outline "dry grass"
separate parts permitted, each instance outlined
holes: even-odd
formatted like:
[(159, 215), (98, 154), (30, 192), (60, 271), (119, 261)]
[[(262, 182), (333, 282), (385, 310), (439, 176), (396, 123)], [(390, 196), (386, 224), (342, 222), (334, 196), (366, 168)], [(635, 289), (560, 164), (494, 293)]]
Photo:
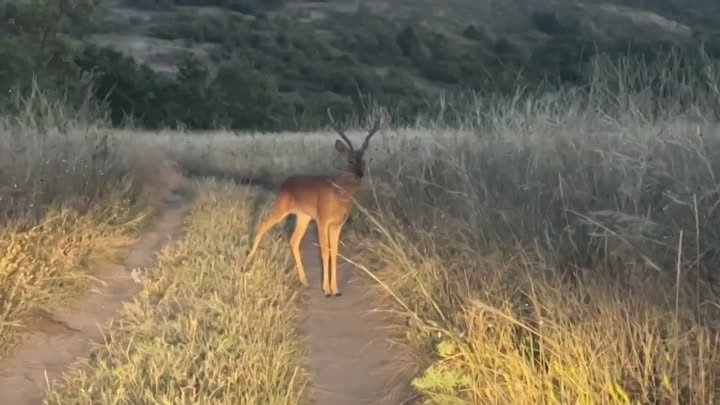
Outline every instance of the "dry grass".
[(48, 310), (78, 296), (91, 285), (93, 269), (98, 263), (115, 259), (120, 251), (134, 240), (134, 236), (144, 227), (166, 191), (181, 185), (178, 174), (159, 157), (136, 153), (132, 144), (122, 145), (114, 141), (109, 132), (66, 115), (58, 105), (49, 105), (39, 92), (22, 104), (27, 110), (19, 118), (0, 122), (0, 356), (4, 356), (16, 343), (23, 322), (37, 310)]
[[(714, 211), (720, 198), (714, 178), (718, 173), (712, 164), (720, 155), (720, 132), (716, 125), (695, 125), (677, 118), (647, 124), (627, 117), (612, 123), (590, 115), (548, 116), (540, 106), (526, 117), (514, 112), (514, 127), (497, 127), (482, 133), (415, 130), (379, 135), (373, 151), (371, 189), (364, 202), (368, 221), (354, 222), (345, 242), (357, 246), (355, 260), (371, 268), (399, 299), (400, 309), (408, 318), (408, 343), (415, 349), (416, 387), (431, 404), (466, 403), (490, 404), (563, 403), (605, 404), (628, 403), (659, 404), (711, 404), (720, 391), (714, 375), (720, 372), (717, 296), (710, 282), (715, 277), (718, 219)], [(321, 172), (332, 168), (332, 134), (249, 137), (227, 134), (205, 135), (167, 134), (172, 155), (196, 172), (267, 178), (271, 184), (293, 172)]]
[(100, 263), (116, 258), (119, 252), (133, 241), (133, 235), (144, 225), (145, 216), (116, 200), (98, 201), (98, 206), (82, 213), (68, 208), (53, 208), (47, 211), (35, 225), (29, 226), (11, 223), (0, 229), (0, 320), (0, 356), (4, 356), (18, 341), (17, 331), (22, 329), (24, 320), (38, 310), (49, 310), (81, 295), (92, 283), (92, 270)]
[(257, 216), (255, 201), (264, 197), (255, 189), (203, 181), (198, 191), (199, 198), (188, 220), (186, 239), (164, 249), (157, 269), (141, 280), (145, 289), (125, 309), (121, 318), (109, 327), (106, 344), (97, 350), (88, 366), (80, 365), (67, 374), (65, 385), (50, 394), (49, 404), (63, 405), (104, 403), (123, 404), (151, 403), (188, 404), (297, 404), (307, 379), (298, 360), (303, 357), (295, 330), (297, 295), (295, 274), (286, 270), (291, 266), (289, 253), (284, 240), (271, 241), (245, 273), (241, 269), (251, 236), (248, 231)]
[(377, 189), (393, 189), (392, 198), (371, 201), (371, 233), (354, 239), (364, 254), (359, 255), (399, 299), (410, 324), (408, 342), (417, 350), (420, 376), (413, 384), (428, 404), (715, 404), (720, 388), (716, 376), (720, 371), (717, 293), (718, 202), (717, 163), (720, 153), (720, 128), (714, 124), (691, 125), (678, 116), (649, 122), (631, 114), (610, 118), (587, 111), (577, 115), (542, 104), (512, 115), (462, 147), (439, 147), (431, 158), (403, 168), (390, 166), (377, 175)]
[[(715, 286), (719, 261), (720, 127), (716, 122), (719, 66), (707, 66), (702, 80), (660, 69), (631, 73), (628, 65), (617, 65), (615, 83), (591, 89), (587, 98), (573, 91), (499, 104), (482, 104), (463, 132), (431, 127), (378, 134), (370, 152), (370, 190), (361, 202), (363, 215), (346, 229), (345, 242), (354, 246), (352, 259), (368, 267), (397, 300), (397, 311), (407, 319), (405, 341), (414, 352), (415, 386), (425, 404), (715, 404), (720, 393), (719, 297)], [(195, 211), (187, 239), (166, 251), (158, 272), (145, 281), (146, 290), (110, 330), (110, 338), (87, 369), (78, 368), (68, 376), (67, 387), (52, 394), (51, 403), (217, 402), (264, 403), (296, 403), (305, 378), (295, 373), (298, 355), (294, 333), (293, 280), (286, 242), (275, 242), (249, 274), (237, 272), (257, 214), (249, 205), (258, 196), (247, 190), (207, 190), (202, 204)], [(270, 185), (292, 172), (325, 172), (333, 168), (332, 133), (266, 135), (117, 133), (113, 139), (158, 147), (194, 174), (231, 176)], [(644, 81), (656, 83), (673, 76), (685, 79), (662, 86), (662, 96), (642, 87)]]
[[(408, 318), (406, 343), (415, 351), (416, 387), (426, 404), (566, 404), (706, 404), (716, 402), (720, 391), (719, 309), (716, 289), (720, 220), (717, 211), (719, 195), (720, 128), (713, 120), (712, 85), (709, 93), (659, 100), (649, 91), (613, 94), (604, 88), (604, 101), (582, 99), (572, 92), (494, 106), (482, 124), (453, 132), (436, 128), (388, 131), (376, 137), (370, 161), (372, 190), (361, 200), (366, 220), (352, 222), (344, 241), (355, 246), (353, 260), (366, 265), (397, 298), (399, 311)], [(157, 145), (167, 144), (169, 154), (194, 173), (228, 175), (273, 184), (289, 173), (326, 171), (332, 168), (332, 133), (247, 136), (228, 134), (166, 134), (150, 139)], [(696, 112), (696, 119), (680, 113), (680, 99)]]

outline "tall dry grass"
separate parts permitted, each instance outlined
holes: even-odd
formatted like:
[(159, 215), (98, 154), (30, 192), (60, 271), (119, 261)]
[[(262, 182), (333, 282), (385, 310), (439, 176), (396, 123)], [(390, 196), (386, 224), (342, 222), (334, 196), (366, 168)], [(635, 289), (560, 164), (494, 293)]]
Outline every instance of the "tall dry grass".
[(198, 199), (187, 221), (186, 238), (163, 249), (157, 269), (142, 277), (143, 291), (126, 306), (120, 319), (108, 326), (106, 344), (98, 348), (89, 364), (79, 364), (67, 373), (64, 384), (50, 392), (47, 404), (72, 405), (104, 403), (121, 404), (156, 403), (179, 404), (267, 404), (287, 405), (299, 403), (307, 379), (301, 363), (303, 348), (296, 332), (297, 304), (296, 276), (285, 270), (292, 265), (286, 243), (280, 240), (270, 241), (246, 272), (241, 265), (250, 242), (248, 230), (259, 214), (257, 200), (267, 199), (259, 190), (212, 182), (199, 182)]
[(25, 320), (39, 310), (49, 310), (77, 296), (91, 284), (93, 270), (100, 262), (114, 260), (120, 251), (134, 240), (134, 236), (144, 227), (166, 191), (180, 186), (181, 180), (173, 168), (161, 160), (138, 152), (134, 145), (117, 141), (103, 126), (101, 121), (89, 120), (87, 116), (67, 112), (60, 103), (50, 103), (38, 88), (27, 97), (18, 100), (21, 114), (0, 120), (0, 356), (4, 356), (17, 341)]
[[(388, 130), (375, 137), (370, 153), (370, 189), (361, 202), (362, 221), (355, 221), (344, 236), (356, 261), (364, 264), (397, 299), (399, 311), (407, 317), (406, 343), (415, 350), (416, 390), (426, 404), (566, 404), (705, 404), (717, 402), (720, 389), (716, 376), (720, 371), (717, 278), (719, 236), (718, 229), (720, 139), (717, 64), (685, 65), (671, 56), (652, 65), (628, 61), (611, 64), (599, 59), (595, 65), (597, 80), (588, 88), (499, 100), (475, 99), (476, 113), (467, 116), (463, 130), (449, 130), (437, 124), (423, 128)], [(170, 155), (194, 173), (229, 175), (272, 185), (288, 173), (329, 171), (336, 165), (332, 158), (333, 133), (242, 136), (233, 134), (165, 134), (150, 140), (157, 145), (166, 144)]]
[[(718, 401), (720, 362), (718, 323), (718, 228), (720, 128), (717, 124), (717, 64), (707, 64), (705, 77), (690, 78), (682, 72), (621, 63), (603, 77), (615, 78), (582, 92), (575, 90), (500, 105), (484, 120), (488, 123), (458, 145), (437, 145), (429, 155), (404, 167), (385, 167), (377, 174), (377, 188), (392, 190), (392, 197), (370, 201), (370, 232), (354, 238), (368, 264), (398, 299), (410, 325), (408, 342), (420, 353), (415, 387), (427, 404), (568, 404), (706, 404)], [(402, 152), (388, 161), (402, 161)]]

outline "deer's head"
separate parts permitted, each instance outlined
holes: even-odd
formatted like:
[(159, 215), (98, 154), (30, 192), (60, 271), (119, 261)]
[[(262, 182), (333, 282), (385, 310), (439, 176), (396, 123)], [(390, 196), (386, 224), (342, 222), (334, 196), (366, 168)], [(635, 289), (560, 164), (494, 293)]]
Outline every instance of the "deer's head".
[(372, 127), (368, 132), (360, 148), (361, 149), (355, 149), (352, 143), (343, 130), (338, 127), (331, 113), (330, 109), (328, 109), (328, 115), (332, 128), (337, 132), (341, 139), (336, 140), (335, 145), (335, 149), (346, 157), (347, 166), (346, 171), (353, 174), (358, 178), (363, 178), (365, 169), (364, 155), (369, 145), (370, 138), (378, 131), (380, 124), (380, 118), (377, 117)]

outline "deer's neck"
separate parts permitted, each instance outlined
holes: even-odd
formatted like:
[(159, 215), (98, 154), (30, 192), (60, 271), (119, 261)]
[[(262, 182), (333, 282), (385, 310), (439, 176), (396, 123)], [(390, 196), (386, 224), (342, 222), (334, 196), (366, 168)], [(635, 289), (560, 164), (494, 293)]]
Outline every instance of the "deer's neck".
[(362, 185), (362, 179), (353, 173), (347, 172), (334, 178), (334, 183), (345, 193), (351, 196), (355, 196), (361, 191)]

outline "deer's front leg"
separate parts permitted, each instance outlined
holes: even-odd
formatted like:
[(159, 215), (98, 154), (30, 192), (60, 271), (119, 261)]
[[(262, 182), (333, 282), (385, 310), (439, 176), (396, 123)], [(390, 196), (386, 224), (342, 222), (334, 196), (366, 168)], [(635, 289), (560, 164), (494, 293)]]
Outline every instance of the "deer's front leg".
[(326, 224), (318, 224), (318, 232), (322, 263), (323, 276), (322, 285), (322, 289), (326, 297), (332, 296), (332, 292), (330, 284), (329, 258), (330, 254), (330, 250), (328, 244), (328, 228)]

